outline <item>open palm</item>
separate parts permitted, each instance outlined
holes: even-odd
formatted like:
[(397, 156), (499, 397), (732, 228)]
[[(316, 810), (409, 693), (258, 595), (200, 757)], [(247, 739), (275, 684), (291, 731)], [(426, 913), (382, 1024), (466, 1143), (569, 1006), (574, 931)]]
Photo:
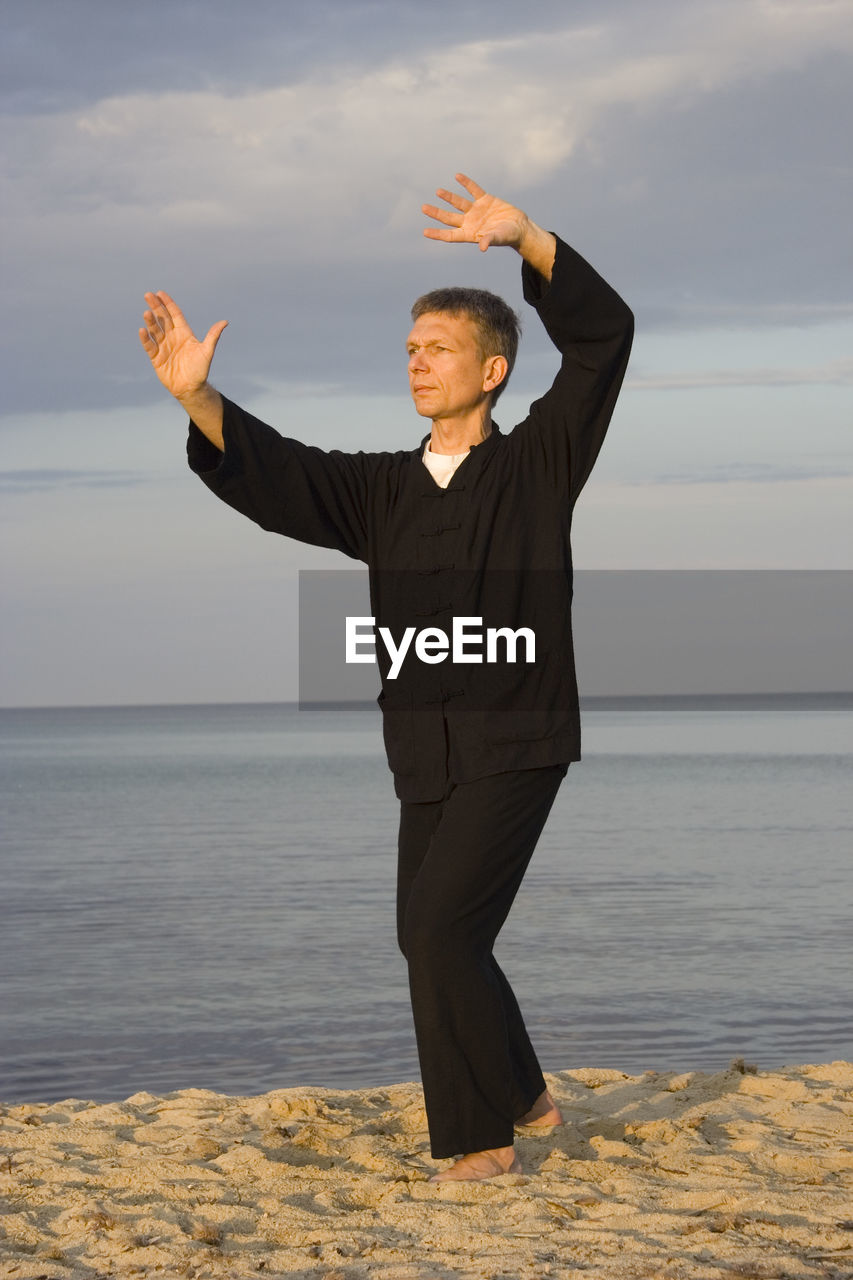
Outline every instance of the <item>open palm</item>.
[(179, 399), (193, 394), (206, 382), (216, 345), (227, 322), (221, 321), (211, 327), (203, 340), (199, 341), (190, 328), (180, 308), (166, 292), (144, 294), (149, 309), (143, 313), (144, 328), (139, 329), (140, 340), (160, 381), (172, 395)]
[(424, 213), (442, 223), (446, 229), (426, 228), (423, 234), (429, 238), (450, 242), (464, 242), (477, 243), (483, 252), (491, 245), (519, 247), (528, 222), (527, 215), (516, 207), (488, 193), (468, 176), (459, 172), (455, 179), (470, 193), (471, 200), (443, 188), (437, 190), (436, 194), (453, 207), (453, 211), (428, 204), (421, 206)]

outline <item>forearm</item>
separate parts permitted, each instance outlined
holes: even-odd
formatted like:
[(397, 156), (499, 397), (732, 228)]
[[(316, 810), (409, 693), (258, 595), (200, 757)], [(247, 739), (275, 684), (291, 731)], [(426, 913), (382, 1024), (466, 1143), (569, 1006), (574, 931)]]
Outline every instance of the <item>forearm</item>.
[(557, 246), (556, 237), (526, 217), (524, 229), (517, 250), (525, 261), (547, 281), (551, 281)]
[[(358, 560), (366, 560), (368, 535), (368, 489), (376, 468), (368, 454), (323, 450), (284, 436), (225, 397), (221, 397), (225, 450), (221, 452), (193, 422), (186, 442), (189, 467), (217, 497), (264, 529), (313, 545), (335, 549)], [(374, 455), (381, 461), (387, 454)]]
[(522, 428), (515, 428), (521, 442), (527, 432), (551, 460), (552, 473), (558, 477), (568, 475), (570, 499), (574, 501), (588, 477), (604, 439), (630, 353), (634, 317), (624, 301), (587, 261), (563, 241), (558, 240), (551, 283), (545, 283), (537, 268), (525, 260), (522, 273), (525, 300), (535, 307), (552, 341), (562, 355), (561, 367), (551, 388), (531, 406), (531, 414)]
[(225, 448), (223, 433), (223, 404), (221, 394), (206, 381), (197, 390), (176, 397), (192, 421), (212, 444), (223, 453)]
[(536, 307), (552, 341), (562, 354), (590, 369), (606, 366), (614, 353), (630, 340), (633, 329), (633, 317), (629, 308), (613, 288), (578, 252), (558, 239), (551, 281), (544, 280), (539, 269), (527, 260), (521, 269), (525, 301)]

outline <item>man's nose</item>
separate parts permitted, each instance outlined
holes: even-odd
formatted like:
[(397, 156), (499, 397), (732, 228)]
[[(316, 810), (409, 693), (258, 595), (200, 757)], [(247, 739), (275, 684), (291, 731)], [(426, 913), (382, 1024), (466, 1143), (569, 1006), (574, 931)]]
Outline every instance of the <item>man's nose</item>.
[(423, 351), (419, 350), (411, 353), (409, 358), (408, 367), (411, 372), (421, 371), (425, 370), (427, 366), (427, 362)]

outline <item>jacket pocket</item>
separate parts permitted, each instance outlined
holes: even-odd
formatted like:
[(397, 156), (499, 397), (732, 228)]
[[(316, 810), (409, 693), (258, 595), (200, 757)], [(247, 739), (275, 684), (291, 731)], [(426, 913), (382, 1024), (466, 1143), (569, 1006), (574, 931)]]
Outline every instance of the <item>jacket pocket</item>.
[(405, 776), (415, 773), (415, 751), (413, 717), (411, 705), (389, 704), (383, 691), (377, 699), (382, 711), (383, 721), (383, 737), (388, 764), (393, 773)]
[(553, 737), (559, 732), (558, 718), (548, 709), (527, 709), (513, 710), (488, 710), (484, 716), (484, 735), (487, 741), (496, 744), (515, 742), (536, 741)]

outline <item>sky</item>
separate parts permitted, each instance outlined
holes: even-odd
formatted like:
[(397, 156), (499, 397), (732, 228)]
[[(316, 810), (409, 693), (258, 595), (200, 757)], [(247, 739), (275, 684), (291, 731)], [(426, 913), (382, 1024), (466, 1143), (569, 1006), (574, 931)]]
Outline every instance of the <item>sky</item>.
[[(138, 7), (100, 0), (5, 0), (0, 15), (3, 198), (2, 559), (4, 615), (0, 706), (287, 700), (296, 696), (297, 572), (347, 566), (340, 557), (266, 534), (215, 501), (184, 465), (186, 420), (155, 380), (137, 337), (145, 290), (168, 289), (198, 331), (227, 318), (212, 373), (216, 386), (285, 433), (326, 448), (413, 448), (426, 430), (408, 400), (404, 344), (412, 298), (437, 284), (466, 283), (494, 289), (522, 310), (517, 254), (425, 240), (420, 206), (461, 169), (568, 240), (620, 291), (637, 316), (633, 359), (602, 455), (577, 507), (572, 541), (580, 569), (850, 570), (853, 566), (853, 185), (848, 123), (853, 116), (853, 0), (546, 0), (526, 7), (497, 0), (305, 0), (181, 0)], [(556, 355), (530, 312), (514, 377), (494, 416), (507, 431), (556, 373)]]

